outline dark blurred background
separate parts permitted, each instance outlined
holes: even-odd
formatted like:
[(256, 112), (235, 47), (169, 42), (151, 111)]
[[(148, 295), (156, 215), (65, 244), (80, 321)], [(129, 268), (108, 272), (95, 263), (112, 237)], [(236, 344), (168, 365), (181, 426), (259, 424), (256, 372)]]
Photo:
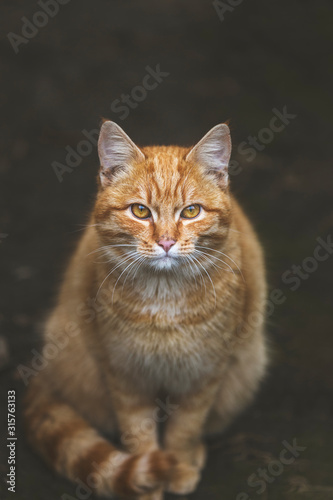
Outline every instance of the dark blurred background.
[[(76, 167), (63, 173), (61, 183), (55, 172), (54, 161), (65, 166), (68, 145), (75, 150), (84, 138), (83, 131), (97, 129), (103, 116), (118, 122), (138, 144), (192, 144), (218, 122), (229, 120), (234, 144), (232, 188), (254, 223), (266, 251), (269, 289), (280, 288), (284, 302), (269, 309), (268, 328), (272, 360), (269, 374), (255, 402), (211, 448), (209, 461), (197, 492), (188, 498), (213, 500), (286, 499), (333, 499), (333, 424), (332, 409), (333, 381), (332, 256), (329, 244), (333, 235), (332, 114), (333, 6), (331, 0), (227, 1), (218, 8), (210, 1), (161, 0), (67, 1), (52, 18), (35, 14), (44, 10), (35, 1), (1, 0), (1, 95), (0, 171), (1, 179), (0, 242), (1, 302), (0, 311), (1, 393), (1, 499), (57, 500), (66, 493), (75, 499), (75, 486), (53, 474), (26, 446), (22, 426), (18, 424), (16, 494), (8, 492), (4, 476), (8, 473), (6, 441), (8, 389), (17, 390), (18, 418), (24, 385), (16, 367), (20, 364), (28, 365), (39, 346), (40, 325), (53, 302), (64, 265), (84, 226), (94, 199), (98, 159), (95, 145), (90, 154), (78, 156)], [(154, 90), (134, 90), (157, 64), (165, 75)], [(293, 440), (304, 448), (292, 464), (281, 466), (280, 452)], [(294, 115), (279, 132), (270, 132), (274, 110)], [(139, 98), (128, 112), (119, 112), (116, 100), (132, 92)], [(325, 261), (312, 259), (320, 237), (327, 245)], [(263, 488), (248, 483), (249, 476), (267, 473)], [(23, 17), (45, 26), (25, 28)], [(247, 144), (250, 136), (259, 138), (251, 154)], [(293, 278), (293, 265), (300, 265), (303, 277)]]

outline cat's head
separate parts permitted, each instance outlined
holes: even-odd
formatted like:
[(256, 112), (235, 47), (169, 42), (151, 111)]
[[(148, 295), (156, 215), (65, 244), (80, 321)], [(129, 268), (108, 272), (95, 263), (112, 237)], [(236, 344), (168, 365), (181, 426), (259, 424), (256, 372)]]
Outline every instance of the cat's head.
[(101, 166), (100, 173), (100, 186), (94, 212), (96, 225), (101, 241), (113, 255), (128, 256), (128, 263), (135, 260), (158, 270), (177, 269), (181, 272), (186, 261), (198, 269), (198, 262), (207, 266), (204, 248), (216, 247), (227, 237), (231, 214), (230, 197), (228, 191), (228, 166), (231, 150), (230, 130), (226, 124), (219, 124), (212, 129), (192, 148), (184, 148), (176, 146), (158, 146), (138, 148), (118, 125), (109, 120), (102, 125), (98, 145)]

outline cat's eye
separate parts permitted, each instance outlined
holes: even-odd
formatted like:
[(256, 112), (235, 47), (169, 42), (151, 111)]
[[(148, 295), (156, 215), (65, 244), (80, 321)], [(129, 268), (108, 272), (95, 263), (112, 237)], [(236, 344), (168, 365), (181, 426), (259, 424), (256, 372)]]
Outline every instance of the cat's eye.
[(201, 209), (200, 205), (198, 204), (193, 204), (183, 209), (180, 215), (181, 215), (182, 218), (186, 218), (188, 219), (196, 217), (200, 213)]
[(139, 204), (136, 203), (131, 205), (131, 210), (134, 215), (138, 218), (143, 219), (147, 219), (151, 217), (151, 212), (146, 206)]

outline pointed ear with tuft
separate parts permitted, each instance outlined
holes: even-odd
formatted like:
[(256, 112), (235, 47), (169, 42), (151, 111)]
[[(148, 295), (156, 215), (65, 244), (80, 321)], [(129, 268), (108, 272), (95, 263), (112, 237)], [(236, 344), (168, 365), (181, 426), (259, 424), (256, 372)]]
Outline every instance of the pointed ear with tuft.
[(105, 121), (101, 128), (98, 143), (98, 152), (100, 160), (100, 178), (102, 187), (109, 185), (112, 181), (116, 173), (122, 170), (129, 168), (135, 162), (142, 162), (146, 158), (142, 152), (122, 129), (122, 128), (112, 121)]
[(225, 189), (228, 185), (228, 168), (231, 152), (231, 140), (229, 127), (225, 124), (219, 124), (212, 128), (191, 150), (186, 157), (187, 161), (199, 164), (206, 168), (207, 172), (215, 174), (218, 180), (219, 186)]

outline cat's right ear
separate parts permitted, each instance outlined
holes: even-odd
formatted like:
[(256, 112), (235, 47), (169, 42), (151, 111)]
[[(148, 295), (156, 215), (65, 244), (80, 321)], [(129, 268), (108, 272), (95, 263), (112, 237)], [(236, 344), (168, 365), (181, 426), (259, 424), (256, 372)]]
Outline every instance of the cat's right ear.
[(192, 162), (197, 163), (205, 167), (207, 172), (214, 174), (220, 187), (226, 189), (228, 185), (228, 168), (231, 152), (231, 141), (229, 128), (225, 123), (221, 123), (212, 128), (191, 150), (186, 156), (186, 160)]
[(145, 157), (142, 152), (122, 129), (122, 128), (112, 121), (105, 121), (101, 128), (98, 143), (98, 152), (100, 160), (100, 178), (102, 187), (109, 185), (118, 171), (130, 168), (131, 164), (144, 161)]

